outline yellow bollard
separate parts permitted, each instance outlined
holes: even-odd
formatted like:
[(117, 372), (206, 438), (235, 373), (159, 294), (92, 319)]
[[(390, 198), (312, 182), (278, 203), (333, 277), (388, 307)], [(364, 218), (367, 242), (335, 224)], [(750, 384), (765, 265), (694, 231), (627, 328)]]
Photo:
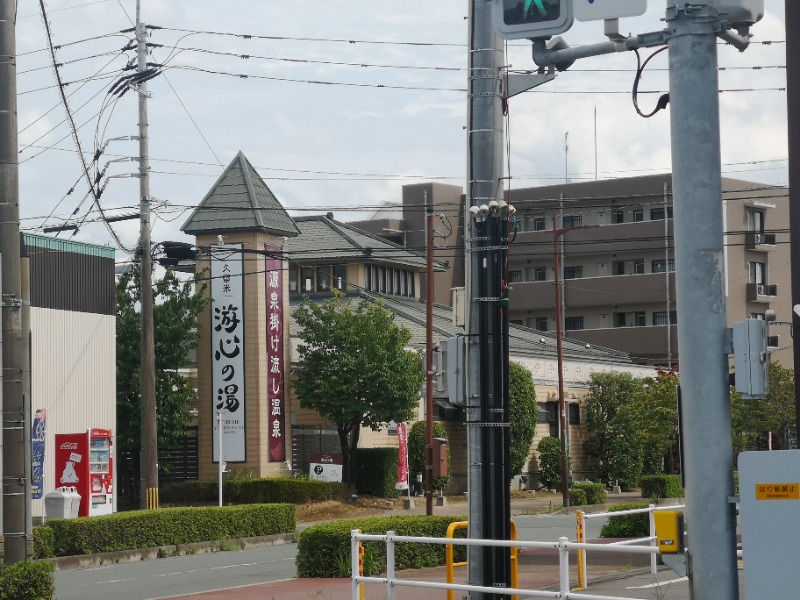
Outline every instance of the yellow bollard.
[[(578, 586), (572, 590), (575, 591), (583, 591), (586, 587), (586, 574), (585, 563), (586, 555), (584, 550), (580, 549), (577, 554)], [(585, 543), (585, 525), (584, 512), (579, 510), (576, 513), (576, 541), (579, 543)]]
[[(359, 567), (359, 576), (362, 577), (364, 576), (364, 549), (363, 542), (359, 541), (358, 544), (358, 549), (359, 557), (358, 561)], [(365, 596), (364, 583), (359, 581), (359, 596), (360, 600), (365, 600)], [(358, 533), (361, 533), (360, 529)]]
[(147, 488), (146, 493), (146, 509), (159, 509), (159, 492), (158, 488)]

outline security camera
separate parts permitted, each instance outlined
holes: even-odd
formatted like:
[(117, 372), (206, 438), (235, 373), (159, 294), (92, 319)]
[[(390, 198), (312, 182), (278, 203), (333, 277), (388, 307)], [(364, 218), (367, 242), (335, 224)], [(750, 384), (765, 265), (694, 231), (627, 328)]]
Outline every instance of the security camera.
[(775, 311), (771, 309), (767, 309), (764, 314), (764, 319), (769, 322), (775, 322), (776, 320), (776, 315)]
[(484, 204), (480, 206), (479, 210), (479, 214), (485, 217), (489, 214), (489, 206), (485, 204)]
[(491, 200), (488, 205), (490, 214), (496, 214), (498, 211), (499, 207), (499, 203), (495, 200)]
[(469, 210), (470, 214), (474, 217), (476, 217), (479, 215), (480, 209), (478, 205), (472, 205)]

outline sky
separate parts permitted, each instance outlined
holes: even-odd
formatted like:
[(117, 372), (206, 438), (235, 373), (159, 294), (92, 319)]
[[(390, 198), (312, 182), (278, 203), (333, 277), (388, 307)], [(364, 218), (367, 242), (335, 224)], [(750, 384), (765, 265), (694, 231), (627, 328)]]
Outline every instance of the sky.
[[(464, 187), (466, 175), (466, 79), (469, 0), (408, 0), (402, 3), (322, 0), (140, 0), (142, 21), (151, 27), (149, 61), (163, 66), (147, 86), (154, 243), (169, 240), (194, 241), (180, 232), (180, 227), (239, 151), (244, 153), (286, 209), (294, 216), (330, 212), (343, 221), (363, 218), (385, 202), (400, 202), (403, 184), (437, 181)], [(135, 91), (114, 95), (112, 85), (133, 72), (124, 68), (137, 60), (132, 29), (137, 10), (135, 0), (48, 0), (44, 5), (59, 73), (76, 134), (72, 133), (59, 89), (39, 0), (18, 0), (17, 26), (21, 225), (25, 232), (42, 233), (42, 228), (76, 223), (79, 229), (47, 234), (117, 248), (117, 262), (127, 261), (140, 233), (137, 219), (103, 224), (88, 192), (75, 137), (89, 166), (97, 148), (105, 148), (97, 163), (103, 171), (101, 204), (107, 216), (129, 215), (138, 211), (139, 189), (136, 141), (111, 139), (138, 135), (138, 101)], [(628, 52), (581, 60), (549, 84), (510, 99), (506, 133), (507, 171), (512, 188), (670, 172), (669, 108), (646, 120), (636, 114), (631, 99), (637, 56)], [(753, 27), (753, 45), (743, 53), (723, 44), (718, 48), (723, 176), (788, 186), (784, 0), (765, 0), (765, 18)], [(668, 87), (667, 51), (651, 59), (640, 82), (639, 105), (648, 113)], [(665, 2), (651, 0), (643, 17), (620, 19), (621, 32), (635, 34), (662, 30)], [(602, 21), (577, 23), (562, 36), (573, 46), (604, 41)], [(534, 70), (529, 41), (510, 41), (506, 61), (512, 71)]]

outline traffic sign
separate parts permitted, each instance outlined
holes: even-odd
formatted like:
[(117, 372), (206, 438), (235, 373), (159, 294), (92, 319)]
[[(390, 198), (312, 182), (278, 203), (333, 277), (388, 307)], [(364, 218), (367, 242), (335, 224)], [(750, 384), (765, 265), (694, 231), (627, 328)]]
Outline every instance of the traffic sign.
[(586, 21), (612, 19), (623, 17), (639, 16), (645, 13), (647, 9), (647, 0), (574, 0), (574, 17), (580, 21)]

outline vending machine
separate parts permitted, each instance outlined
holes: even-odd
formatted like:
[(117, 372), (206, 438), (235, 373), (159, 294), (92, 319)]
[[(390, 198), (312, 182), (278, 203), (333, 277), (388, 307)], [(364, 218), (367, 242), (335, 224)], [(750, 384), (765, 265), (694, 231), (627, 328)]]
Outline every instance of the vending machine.
[(113, 510), (113, 476), (112, 431), (107, 429), (90, 429), (83, 433), (65, 434), (56, 434), (55, 479), (55, 487), (74, 486), (81, 497), (78, 516), (91, 516), (111, 514)]

